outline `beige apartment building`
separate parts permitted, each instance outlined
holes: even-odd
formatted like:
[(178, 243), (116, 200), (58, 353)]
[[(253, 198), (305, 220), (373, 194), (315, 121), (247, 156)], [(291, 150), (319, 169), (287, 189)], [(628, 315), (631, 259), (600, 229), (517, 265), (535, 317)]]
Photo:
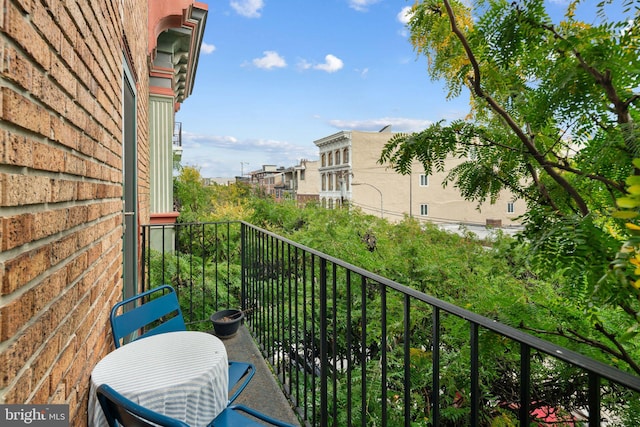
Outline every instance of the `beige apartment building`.
[[(389, 126), (378, 132), (344, 131), (313, 141), (319, 150), (320, 202), (328, 208), (334, 208), (347, 203), (368, 213), (386, 218), (391, 221), (398, 221), (407, 216), (439, 224), (455, 224), (505, 226), (514, 226), (519, 224), (517, 217), (525, 212), (525, 203), (521, 200), (517, 200), (509, 193), (502, 194), (495, 204), (485, 203), (478, 208), (477, 203), (464, 200), (453, 185), (442, 187), (446, 172), (425, 175), (420, 164), (415, 162), (410, 175), (400, 175), (387, 165), (378, 164), (378, 160), (384, 146), (393, 135)], [(447, 163), (447, 167), (453, 167), (464, 160), (451, 158)]]

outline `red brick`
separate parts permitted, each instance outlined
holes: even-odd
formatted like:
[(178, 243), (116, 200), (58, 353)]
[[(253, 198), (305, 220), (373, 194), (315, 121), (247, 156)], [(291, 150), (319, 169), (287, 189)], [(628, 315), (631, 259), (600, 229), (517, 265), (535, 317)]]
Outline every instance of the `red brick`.
[(66, 114), (69, 98), (55, 83), (45, 76), (40, 76), (36, 78), (35, 77), (33, 86), (34, 90), (34, 96), (50, 108), (60, 115)]
[(0, 341), (5, 341), (15, 334), (20, 328), (24, 326), (31, 317), (33, 313), (32, 307), (33, 305), (33, 293), (27, 292), (19, 298), (0, 308), (0, 318), (2, 318), (2, 322), (0, 325)]
[(8, 122), (13, 123), (24, 128), (44, 135), (50, 129), (49, 114), (43, 108), (28, 101), (27, 99), (8, 88), (4, 87), (2, 90), (2, 119)]
[(21, 166), (32, 167), (33, 163), (33, 145), (32, 141), (21, 135), (9, 132), (7, 132), (6, 149), (4, 160), (8, 164), (16, 166)]
[(47, 387), (49, 384), (48, 377), (50, 376), (46, 373), (50, 370), (60, 351), (60, 339), (59, 335), (47, 340), (47, 345), (43, 346), (41, 350), (37, 354), (35, 358), (31, 363), (31, 369), (33, 372), (34, 379), (38, 381), (42, 380), (43, 378), (47, 378)]
[(50, 381), (42, 381), (38, 388), (37, 384), (36, 386), (37, 388), (31, 399), (24, 403), (33, 404), (45, 404), (49, 403), (49, 395), (51, 394)]
[(33, 167), (36, 169), (57, 172), (62, 172), (64, 169), (64, 151), (49, 145), (41, 143), (35, 143), (33, 149)]
[(30, 17), (33, 24), (39, 33), (40, 32), (46, 41), (57, 49), (60, 44), (61, 35), (58, 27), (49, 14), (47, 8), (41, 7), (35, 7), (32, 11)]
[[(14, 2), (6, 2), (5, 6), (7, 9), (6, 15), (5, 30), (10, 38), (12, 38), (47, 71), (50, 66), (50, 58), (49, 49), (45, 40), (41, 38), (24, 14), (16, 8)], [(23, 5), (31, 4), (33, 2), (23, 2)]]
[(80, 184), (74, 181), (66, 180), (50, 180), (51, 190), (51, 195), (50, 202), (56, 203), (75, 200), (77, 192), (77, 188)]
[(87, 216), (88, 206), (76, 206), (68, 209), (67, 224), (67, 228), (71, 228), (84, 223), (87, 222), (88, 214)]
[(30, 62), (23, 56), (14, 49), (10, 47), (6, 47), (4, 50), (1, 73), (2, 77), (8, 81), (12, 81), (24, 89), (31, 90), (32, 86), (33, 68)]
[(75, 98), (77, 90), (76, 88), (77, 84), (77, 81), (74, 77), (71, 71), (67, 68), (67, 64), (61, 61), (57, 60), (52, 62), (50, 71), (53, 78), (64, 90), (67, 94)]
[(15, 384), (4, 396), (5, 400), (3, 403), (10, 404), (24, 404), (24, 402), (27, 402), (28, 398), (32, 391), (32, 385), (33, 379), (32, 370), (26, 369), (20, 373)]
[(48, 248), (39, 248), (21, 255), (15, 258), (5, 261), (4, 269), (3, 294), (10, 294), (49, 268)]
[(61, 119), (57, 118), (52, 118), (51, 120), (50, 137), (52, 140), (70, 148), (74, 149), (78, 149), (78, 132), (65, 121)]
[(41, 239), (55, 234), (65, 229), (67, 220), (67, 210), (63, 209), (59, 209), (54, 211), (49, 211), (39, 212), (34, 214), (34, 239)]
[(50, 374), (50, 378), (51, 388), (55, 389), (61, 384), (64, 374), (68, 369), (76, 355), (77, 347), (77, 340), (74, 338), (64, 346), (61, 350), (61, 352), (56, 364), (53, 366)]
[(1, 203), (5, 206), (18, 206), (42, 203), (45, 203), (49, 201), (50, 184), (49, 179), (41, 176), (17, 175), (3, 175), (4, 192)]
[(87, 254), (83, 252), (76, 257), (73, 261), (68, 264), (67, 269), (67, 273), (70, 280), (73, 280), (77, 278), (86, 270), (87, 264)]
[(81, 157), (74, 155), (70, 153), (66, 153), (64, 160), (64, 171), (69, 174), (82, 176), (86, 175), (86, 170), (85, 161)]
[(51, 244), (51, 265), (54, 266), (62, 262), (66, 261), (73, 256), (76, 252), (78, 248), (77, 237), (74, 232), (74, 235), (67, 236)]
[(3, 237), (4, 237), (2, 247), (5, 251), (22, 245), (31, 241), (32, 239), (32, 233), (34, 225), (33, 216), (32, 214), (23, 214), (10, 217), (6, 217), (2, 219)]

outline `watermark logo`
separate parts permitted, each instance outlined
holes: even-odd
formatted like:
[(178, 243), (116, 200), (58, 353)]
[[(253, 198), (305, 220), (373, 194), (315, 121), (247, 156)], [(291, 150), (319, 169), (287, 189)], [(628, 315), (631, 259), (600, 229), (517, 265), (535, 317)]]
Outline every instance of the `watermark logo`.
[(0, 426), (4, 427), (17, 426), (50, 427), (69, 427), (69, 405), (64, 404), (52, 405), (30, 405), (8, 404), (6, 405), (0, 405)]

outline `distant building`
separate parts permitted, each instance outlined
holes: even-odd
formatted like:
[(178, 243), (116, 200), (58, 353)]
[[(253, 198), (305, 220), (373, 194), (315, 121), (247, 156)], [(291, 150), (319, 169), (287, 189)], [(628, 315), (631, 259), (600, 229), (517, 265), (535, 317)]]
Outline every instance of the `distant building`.
[(261, 169), (249, 173), (250, 177), (250, 183), (262, 189), (266, 195), (270, 195), (277, 199), (276, 188), (280, 190), (284, 187), (284, 167), (279, 167), (275, 165), (263, 165)]
[[(436, 223), (454, 223), (475, 225), (506, 226), (519, 225), (517, 217), (525, 212), (525, 202), (517, 200), (508, 191), (501, 195), (495, 204), (484, 203), (478, 211), (477, 203), (464, 200), (451, 184), (444, 189), (442, 185), (447, 172), (428, 175), (420, 172), (424, 169), (415, 161), (410, 175), (400, 175), (387, 166), (378, 164), (378, 160), (384, 146), (393, 135), (389, 126), (378, 132), (344, 131), (313, 141), (319, 150), (320, 162), (319, 168), (320, 188), (319, 197), (320, 203), (328, 208), (334, 208), (346, 204), (360, 208), (365, 212), (383, 217), (393, 221), (400, 221), (405, 215)], [(446, 161), (448, 170), (464, 160), (452, 158)]]
[(313, 161), (302, 159), (300, 164), (294, 167), (294, 174), (293, 181), (295, 198), (299, 204), (304, 204), (319, 201), (320, 186), (319, 161), (317, 160)]

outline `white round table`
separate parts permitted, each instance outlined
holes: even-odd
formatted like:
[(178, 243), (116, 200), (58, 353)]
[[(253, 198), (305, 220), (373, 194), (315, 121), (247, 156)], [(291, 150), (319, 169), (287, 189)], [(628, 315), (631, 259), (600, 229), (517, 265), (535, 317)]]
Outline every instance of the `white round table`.
[(228, 396), (228, 362), (226, 350), (221, 340), (210, 334), (202, 332), (185, 331), (166, 333), (138, 339), (111, 352), (95, 366), (92, 372), (88, 412), (89, 427), (108, 426), (96, 395), (97, 386), (107, 384), (124, 396), (146, 408), (183, 421), (194, 427), (207, 425), (227, 406)]

